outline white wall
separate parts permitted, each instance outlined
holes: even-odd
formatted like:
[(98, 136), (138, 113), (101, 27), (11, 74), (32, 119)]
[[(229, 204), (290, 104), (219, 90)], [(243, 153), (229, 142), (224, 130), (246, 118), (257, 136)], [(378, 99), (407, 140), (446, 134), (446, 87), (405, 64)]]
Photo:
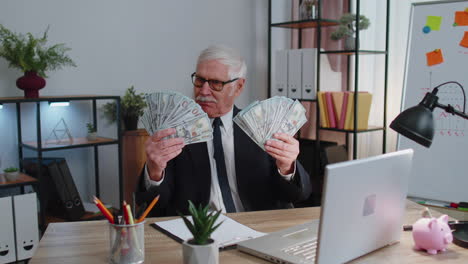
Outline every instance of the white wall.
[[(228, 45), (239, 50), (246, 60), (249, 70), (247, 76), (246, 89), (237, 102), (238, 106), (243, 107), (253, 100), (266, 98), (267, 92), (266, 86), (267, 66), (267, 44), (268, 2), (244, 0), (228, 1), (207, 0), (191, 1), (165, 1), (83, 0), (77, 1), (43, 0), (37, 1), (18, 0), (14, 1), (2, 1), (0, 9), (0, 24), (17, 32), (30, 32), (39, 37), (49, 24), (49, 44), (64, 43), (73, 50), (69, 53), (79, 67), (67, 68), (49, 74), (46, 87), (40, 91), (41, 95), (77, 95), (89, 94), (122, 95), (130, 85), (135, 85), (137, 92), (150, 92), (156, 90), (174, 90), (189, 96), (193, 95), (190, 74), (195, 70), (195, 62), (199, 52), (210, 44), (219, 43)], [(54, 156), (66, 156), (82, 196), (87, 199), (93, 193), (92, 160), (81, 149), (79, 154), (70, 154), (68, 150), (50, 154)], [(3, 157), (2, 169), (17, 161), (16, 131), (14, 127), (15, 117), (10, 113), (15, 109), (11, 105), (0, 111), (0, 126), (8, 128), (0, 133), (0, 153)], [(65, 112), (53, 115), (45, 108), (43, 112), (45, 138), (62, 115), (71, 127), (73, 136), (85, 135), (85, 123), (91, 119), (90, 106), (78, 104), (68, 108), (77, 116), (71, 116)], [(100, 165), (103, 182), (101, 188), (105, 202), (114, 202), (118, 201), (117, 188), (117, 164), (115, 156), (116, 148), (108, 146), (101, 153), (102, 163)], [(15, 80), (22, 74), (17, 70), (9, 69), (5, 61), (0, 59), (0, 97), (11, 96), (22, 96), (23, 92), (15, 87)], [(100, 134), (115, 134), (115, 128), (101, 121), (98, 128)]]

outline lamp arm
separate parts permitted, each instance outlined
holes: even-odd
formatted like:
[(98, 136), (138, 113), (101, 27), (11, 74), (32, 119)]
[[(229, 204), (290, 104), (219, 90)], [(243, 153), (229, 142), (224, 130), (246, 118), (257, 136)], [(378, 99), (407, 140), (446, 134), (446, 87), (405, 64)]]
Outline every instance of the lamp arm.
[(450, 104), (446, 105), (441, 104), (437, 103), (436, 102), (436, 107), (442, 108), (443, 109), (447, 112), (453, 115), (457, 115), (465, 119), (468, 119), (468, 115), (465, 113), (457, 110), (451, 105)]
[[(455, 81), (450, 81), (440, 84), (434, 88), (432, 92), (434, 95), (438, 92), (438, 88), (446, 84), (447, 84), (451, 83), (456, 84), (461, 88), (463, 95), (464, 100), (463, 107), (463, 112), (460, 112), (460, 113), (465, 115), (464, 112), (466, 112), (465, 105), (466, 107), (466, 97), (465, 92), (463, 86), (459, 83)], [(442, 107), (441, 108), (445, 109), (447, 108)], [(449, 113), (455, 114), (451, 112), (450, 112)], [(446, 109), (447, 113), (448, 111)], [(450, 106), (449, 104), (448, 106)]]

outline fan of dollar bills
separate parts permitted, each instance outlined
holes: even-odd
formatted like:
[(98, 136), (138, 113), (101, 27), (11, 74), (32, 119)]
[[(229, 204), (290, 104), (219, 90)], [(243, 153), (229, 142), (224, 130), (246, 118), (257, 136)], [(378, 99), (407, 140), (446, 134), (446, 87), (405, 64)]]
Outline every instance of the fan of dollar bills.
[(178, 93), (170, 91), (160, 91), (158, 92), (146, 95), (147, 108), (145, 109), (141, 120), (145, 128), (150, 135), (153, 135), (156, 131), (168, 128), (176, 128), (176, 134), (170, 136), (170, 138), (181, 137), (185, 139), (185, 145), (212, 140), (212, 128), (210, 120), (208, 116), (194, 100), (188, 97)]
[(266, 141), (272, 138), (272, 134), (279, 132), (294, 135), (303, 125), (307, 120), (305, 113), (306, 111), (299, 101), (284, 97), (277, 96), (261, 101), (256, 101), (245, 108), (232, 120), (239, 125), (248, 136), (263, 149)]

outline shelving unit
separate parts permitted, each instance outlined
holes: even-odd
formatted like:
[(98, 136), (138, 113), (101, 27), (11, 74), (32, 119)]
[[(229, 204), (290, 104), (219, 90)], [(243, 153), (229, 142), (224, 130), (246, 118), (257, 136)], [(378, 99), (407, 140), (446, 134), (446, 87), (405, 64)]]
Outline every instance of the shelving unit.
[[(386, 9), (385, 40), (385, 50), (362, 50), (358, 49), (352, 50), (322, 50), (322, 28), (337, 26), (339, 18), (333, 19), (321, 19), (323, 0), (318, 0), (318, 15), (316, 19), (292, 21), (288, 21), (277, 23), (272, 23), (272, 1), (269, 1), (269, 9), (268, 56), (268, 96), (271, 96), (271, 81), (272, 32), (272, 28), (278, 28), (297, 29), (299, 32), (299, 49), (301, 46), (302, 30), (308, 28), (315, 28), (317, 31), (316, 46), (318, 55), (317, 60), (316, 87), (317, 92), (321, 90), (320, 83), (320, 60), (323, 55), (333, 54), (343, 56), (348, 56), (347, 71), (347, 87), (340, 89), (350, 91), (359, 92), (359, 68), (360, 56), (385, 56), (384, 76), (383, 85), (383, 107), (382, 126), (370, 126), (366, 130), (357, 130), (357, 111), (354, 111), (354, 130), (348, 130), (333, 128), (325, 128), (320, 126), (320, 117), (319, 108), (316, 106), (316, 128), (317, 150), (319, 153), (320, 145), (320, 131), (325, 130), (346, 133), (346, 143), (349, 152), (349, 137), (352, 136), (353, 143), (352, 156), (353, 160), (357, 158), (358, 134), (367, 132), (382, 131), (383, 135), (382, 144), (382, 152), (386, 153), (386, 126), (387, 122), (386, 118), (387, 108), (387, 83), (388, 61), (388, 46), (389, 24), (389, 0), (385, 0)], [(348, 1), (348, 12), (351, 12), (352, 1), (356, 6), (356, 18), (360, 18), (361, 0), (351, 1)], [(356, 30), (355, 46), (358, 47), (360, 39), (359, 34), (359, 30)], [(350, 78), (352, 65), (354, 68), (354, 84), (351, 83)], [(358, 103), (358, 97), (354, 95), (354, 109), (357, 109)], [(314, 102), (318, 100), (300, 100), (303, 101), (310, 101)]]
[[(118, 168), (119, 204), (122, 204), (123, 198), (122, 156), (122, 137), (120, 129), (121, 125), (120, 114), (120, 96), (102, 96), (84, 95), (82, 96), (63, 96), (51, 97), (29, 98), (18, 97), (4, 98), (0, 98), (0, 104), (16, 104), (17, 127), (18, 143), (17, 141), (19, 161), (20, 161), (19, 167), (22, 170), (23, 149), (29, 149), (35, 151), (37, 154), (38, 163), (41, 164), (43, 156), (43, 152), (70, 149), (92, 147), (94, 151), (95, 193), (96, 197), (100, 197), (99, 176), (99, 161), (98, 148), (99, 146), (115, 144), (118, 146)], [(92, 107), (93, 125), (97, 127), (97, 100), (115, 100), (116, 106), (117, 139), (101, 137), (98, 137), (96, 140), (90, 141), (86, 138), (73, 138), (72, 143), (61, 144), (57, 145), (50, 141), (45, 142), (42, 137), (41, 130), (41, 115), (40, 106), (41, 102), (76, 101), (91, 101)], [(36, 107), (36, 141), (23, 142), (22, 136), (21, 107), (22, 103), (35, 103)], [(38, 166), (38, 183), (41, 184), (42, 171), (42, 166)], [(42, 205), (41, 207), (41, 219), (43, 226), (45, 223)], [(43, 204), (40, 196), (39, 198), (41, 205)]]

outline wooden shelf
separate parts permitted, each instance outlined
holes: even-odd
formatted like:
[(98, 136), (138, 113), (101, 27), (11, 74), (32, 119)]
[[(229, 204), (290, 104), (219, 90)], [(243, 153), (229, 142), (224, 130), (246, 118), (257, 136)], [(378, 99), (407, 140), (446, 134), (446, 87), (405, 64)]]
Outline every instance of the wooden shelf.
[[(119, 140), (115, 139), (102, 137), (99, 137), (95, 140), (91, 141), (86, 138), (73, 138), (72, 142), (57, 143), (57, 140), (43, 141), (41, 149), (43, 151), (48, 151), (64, 149), (77, 148), (99, 145), (117, 144)], [(33, 141), (23, 142), (22, 146), (34, 150), (39, 150), (37, 142)]]
[(68, 96), (42, 96), (38, 98), (13, 97), (0, 97), (0, 103), (6, 103), (27, 102), (36, 102), (55, 101), (84, 100), (92, 100), (97, 99), (95, 100), (110, 99), (116, 99), (120, 98), (119, 96), (103, 95), (70, 95)]
[[(370, 126), (366, 129), (362, 130), (356, 130), (357, 133), (367, 132), (378, 131), (384, 130), (384, 128), (382, 127), (374, 126)], [(354, 133), (354, 130), (347, 130), (343, 129), (331, 128), (320, 127), (321, 130), (327, 130), (339, 132), (352, 133)]]
[(326, 26), (334, 26), (338, 25), (339, 22), (337, 20), (325, 19), (317, 20), (319, 19), (314, 19), (312, 20), (307, 20), (295, 21), (287, 22), (275, 23), (271, 24), (271, 27), (278, 27), (295, 29), (310, 28), (315, 28), (319, 25), (323, 27)]
[(20, 172), (17, 179), (13, 181), (8, 181), (5, 176), (4, 174), (0, 174), (0, 188), (4, 188), (11, 187), (26, 185), (37, 184), (38, 182), (38, 180), (26, 174)]
[(320, 54), (329, 54), (348, 55), (355, 55), (357, 51), (358, 56), (359, 55), (369, 55), (384, 54), (388, 53), (386, 51), (368, 50), (330, 50), (326, 51), (320, 51)]

